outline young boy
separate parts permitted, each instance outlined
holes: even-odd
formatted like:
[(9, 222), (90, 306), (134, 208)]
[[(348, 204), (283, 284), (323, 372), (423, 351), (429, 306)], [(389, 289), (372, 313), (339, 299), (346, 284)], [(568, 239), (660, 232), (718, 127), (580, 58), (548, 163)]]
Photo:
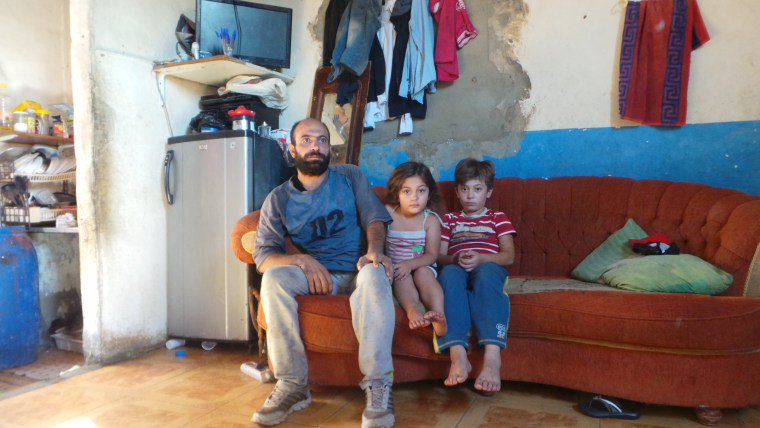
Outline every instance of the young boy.
[(462, 206), (462, 211), (446, 214), (442, 219), (442, 236), (438, 263), (443, 266), (439, 278), (444, 294), (444, 309), (448, 324), (448, 333), (436, 340), (436, 347), (439, 352), (448, 349), (451, 361), (450, 372), (444, 383), (449, 386), (460, 384), (467, 380), (472, 367), (467, 357), (468, 341), (468, 332), (472, 324), (479, 344), (485, 348), (482, 369), (475, 381), (475, 389), (490, 395), (500, 390), (500, 350), (506, 347), (506, 333), (509, 316), (509, 298), (503, 291), (503, 285), (507, 277), (506, 266), (512, 265), (514, 258), (513, 235), (516, 231), (504, 213), (490, 210), (484, 206), (493, 191), (494, 177), (494, 167), (491, 161), (479, 161), (469, 158), (459, 162), (455, 170), (455, 192)]

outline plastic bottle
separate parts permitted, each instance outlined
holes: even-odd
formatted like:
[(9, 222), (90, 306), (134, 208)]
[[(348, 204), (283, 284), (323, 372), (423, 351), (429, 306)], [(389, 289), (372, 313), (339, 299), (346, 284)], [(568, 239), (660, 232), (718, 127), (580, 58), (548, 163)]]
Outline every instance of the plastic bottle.
[(5, 83), (0, 83), (0, 129), (7, 130), (12, 129), (13, 123), (11, 109), (12, 111), (11, 104), (9, 96), (8, 98), (7, 89)]
[(274, 375), (270, 369), (266, 366), (266, 362), (257, 363), (253, 362), (246, 362), (241, 364), (241, 370), (243, 373), (256, 379), (263, 383), (270, 383), (275, 381)]
[(35, 133), (43, 135), (51, 135), (50, 116), (48, 111), (44, 109), (37, 109), (36, 112)]
[(167, 349), (172, 350), (179, 347), (186, 345), (184, 344), (186, 343), (184, 339), (168, 339), (165, 345)]

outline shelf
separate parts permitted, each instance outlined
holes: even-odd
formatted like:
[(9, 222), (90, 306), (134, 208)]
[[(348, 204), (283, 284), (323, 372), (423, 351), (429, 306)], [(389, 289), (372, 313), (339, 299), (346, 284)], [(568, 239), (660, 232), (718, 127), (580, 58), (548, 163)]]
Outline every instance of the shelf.
[(7, 130), (0, 130), (0, 142), (24, 144), (33, 145), (38, 144), (58, 146), (69, 144), (74, 144), (74, 139), (30, 133), (18, 132)]
[(35, 227), (33, 226), (28, 229), (27, 233), (56, 233), (71, 234), (75, 234), (79, 233), (77, 226), (72, 228), (66, 227), (57, 228), (55, 227)]
[(54, 174), (17, 174), (28, 178), (32, 182), (54, 182), (76, 180), (76, 170), (72, 170), (64, 173)]
[(293, 82), (294, 78), (290, 76), (232, 57), (224, 55), (217, 55), (211, 57), (179, 62), (171, 62), (154, 66), (153, 71), (159, 76), (172, 76), (212, 86), (220, 87), (226, 85), (227, 81), (236, 75), (255, 75), (264, 78), (270, 78), (274, 77), (282, 79), (287, 84)]

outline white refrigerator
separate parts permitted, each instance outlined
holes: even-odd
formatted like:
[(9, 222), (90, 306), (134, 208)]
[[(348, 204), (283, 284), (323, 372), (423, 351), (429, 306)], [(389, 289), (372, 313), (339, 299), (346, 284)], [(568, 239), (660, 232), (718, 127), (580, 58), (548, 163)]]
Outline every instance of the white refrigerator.
[(222, 341), (251, 341), (253, 332), (250, 326), (247, 291), (249, 265), (238, 260), (232, 252), (230, 241), (231, 229), (242, 216), (260, 207), (269, 192), (289, 177), (293, 170), (287, 166), (277, 141), (259, 137), (250, 131), (236, 130), (205, 133), (169, 138), (164, 163), (164, 192), (168, 208), (168, 319), (167, 332), (170, 337)]

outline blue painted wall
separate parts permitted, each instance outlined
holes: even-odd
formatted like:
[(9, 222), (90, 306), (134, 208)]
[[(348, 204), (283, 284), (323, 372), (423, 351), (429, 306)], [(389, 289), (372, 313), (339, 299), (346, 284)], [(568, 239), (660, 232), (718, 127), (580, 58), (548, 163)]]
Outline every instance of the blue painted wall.
[[(620, 176), (638, 179), (651, 178), (704, 183), (713, 186), (731, 188), (760, 196), (760, 121), (743, 121), (688, 125), (677, 128), (650, 127), (600, 128), (535, 131), (527, 132), (516, 155), (508, 158), (493, 159), (497, 176), (542, 177), (591, 175), (589, 176)], [(366, 144), (362, 148), (362, 157), (380, 157), (391, 166), (408, 160), (405, 152), (392, 150), (398, 139), (383, 145)], [(362, 168), (373, 185), (385, 185), (387, 174), (366, 169), (366, 162), (362, 161)], [(439, 165), (429, 165), (438, 173), (441, 180), (453, 180), (454, 165), (443, 170)], [(488, 160), (487, 154), (482, 154)]]

